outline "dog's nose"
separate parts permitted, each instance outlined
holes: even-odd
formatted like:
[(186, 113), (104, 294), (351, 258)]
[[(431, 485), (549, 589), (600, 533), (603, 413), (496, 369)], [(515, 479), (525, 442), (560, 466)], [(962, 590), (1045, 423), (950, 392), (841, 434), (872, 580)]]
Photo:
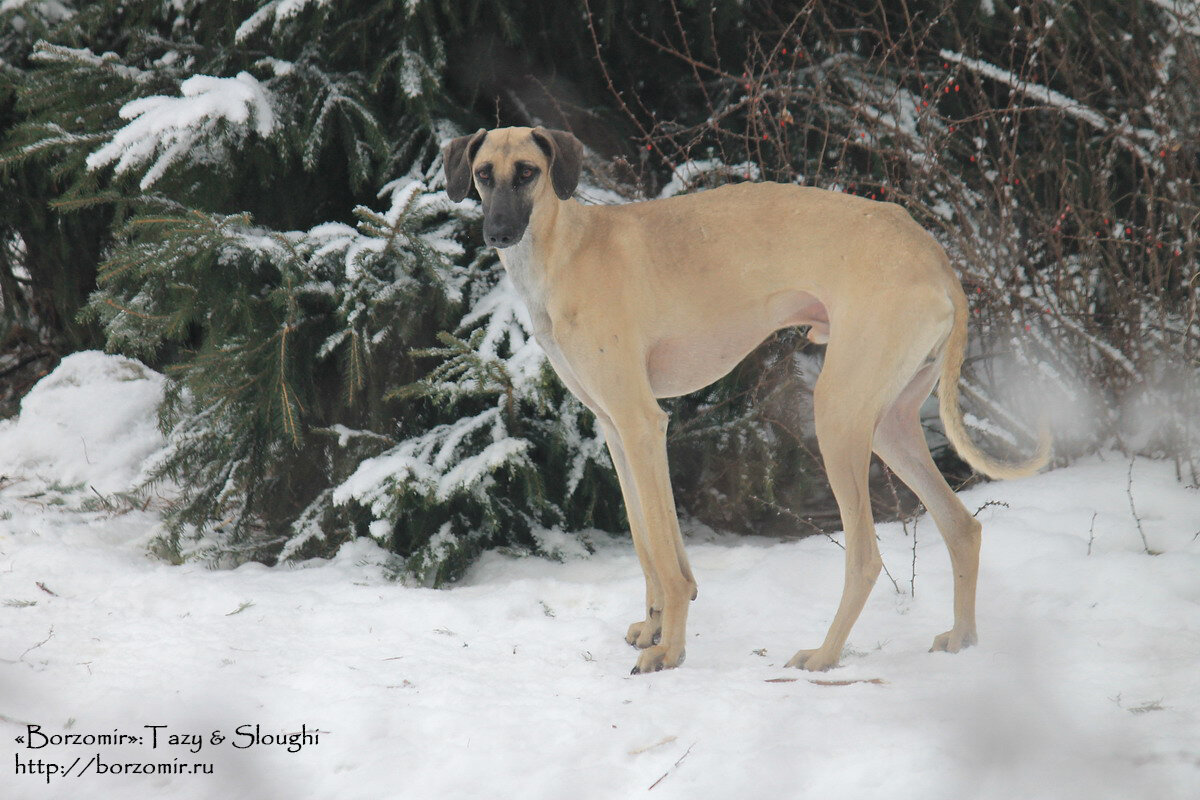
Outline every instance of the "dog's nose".
[(484, 237), (485, 243), (489, 246), (497, 248), (505, 248), (515, 245), (521, 238), (524, 232), (524, 227), (508, 226), (498, 226), (489, 230), (485, 228), (484, 233)]

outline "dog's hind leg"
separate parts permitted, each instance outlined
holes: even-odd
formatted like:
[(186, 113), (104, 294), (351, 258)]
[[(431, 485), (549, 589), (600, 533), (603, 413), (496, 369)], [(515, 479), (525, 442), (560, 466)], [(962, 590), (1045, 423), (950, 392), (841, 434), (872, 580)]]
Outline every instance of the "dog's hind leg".
[[(841, 601), (823, 644), (818, 649), (799, 651), (787, 665), (822, 671), (836, 665), (846, 641), (882, 569), (873, 520), (867, 477), (878, 424), (903, 393), (930, 353), (944, 340), (954, 309), (942, 294), (918, 288), (908, 291), (892, 290), (884, 297), (864, 298), (857, 311), (843, 311), (840, 317), (831, 320), (831, 336), (824, 364), (814, 391), (814, 412), (817, 437), (830, 485), (837, 502), (845, 532), (845, 581)], [(886, 308), (908, 309), (911, 321), (880, 310)]]
[(874, 450), (881, 458), (914, 492), (933, 518), (948, 548), (954, 577), (954, 624), (951, 630), (937, 636), (931, 649), (953, 652), (976, 643), (975, 601), (982, 527), (953, 492), (934, 464), (920, 424), (919, 411), (938, 374), (932, 365), (921, 370), (882, 417), (876, 432)]
[[(859, 338), (832, 338), (814, 394), (814, 411), (817, 437), (828, 479), (838, 505), (845, 533), (845, 581), (840, 604), (824, 641), (818, 649), (798, 651), (786, 665), (818, 672), (836, 666), (850, 631), (862, 610), (882, 567), (875, 534), (868, 485), (873, 430), (881, 409), (891, 398), (882, 396), (888, 391), (889, 364), (885, 353), (870, 346), (888, 339), (852, 326)], [(871, 342), (864, 351), (862, 342)]]

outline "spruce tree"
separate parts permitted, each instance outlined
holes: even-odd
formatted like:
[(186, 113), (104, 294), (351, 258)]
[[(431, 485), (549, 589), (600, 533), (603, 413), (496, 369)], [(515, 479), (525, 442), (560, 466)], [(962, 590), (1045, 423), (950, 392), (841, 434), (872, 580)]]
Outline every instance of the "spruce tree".
[[(200, 556), (221, 563), (329, 554), (350, 537), (369, 534), (397, 555), (396, 571), (436, 585), (456, 576), (482, 548), (503, 545), (537, 552), (548, 528), (619, 527), (619, 506), (603, 447), (578, 405), (555, 383), (521, 323), (523, 312), (492, 255), (475, 245), (476, 210), (451, 204), (440, 187), (439, 143), (457, 130), (439, 115), (436, 82), (445, 63), (444, 42), (422, 5), (380, 2), (347, 10), (324, 3), (263, 3), (261, 7), (99, 3), (33, 47), (16, 88), (26, 121), (11, 134), (6, 162), (14, 168), (52, 164), (62, 187), (58, 210), (109, 215), (115, 234), (82, 319), (104, 331), (108, 347), (166, 368), (172, 380), (161, 418), (168, 446), (147, 469), (147, 487), (169, 481), (177, 495), (159, 552), (173, 559)], [(109, 51), (78, 45), (131, 16), (142, 21)]]

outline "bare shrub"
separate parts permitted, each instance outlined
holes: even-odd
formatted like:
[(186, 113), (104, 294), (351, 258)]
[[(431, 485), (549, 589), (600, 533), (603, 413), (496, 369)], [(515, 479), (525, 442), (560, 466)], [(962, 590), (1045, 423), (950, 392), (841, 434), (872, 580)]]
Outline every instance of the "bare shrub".
[[(761, 178), (812, 185), (900, 203), (940, 238), (958, 268), (972, 305), (973, 343), (962, 382), (968, 423), (992, 450), (1029, 451), (1039, 416), (1050, 417), (1060, 461), (1108, 446), (1171, 459), (1195, 482), (1200, 406), (1200, 328), (1197, 324), (1200, 106), (1200, 18), (1180, 4), (1154, 2), (1070, 4), (1046, 0), (984, 6), (943, 1), (880, 3), (808, 2), (794, 16), (752, 36), (746, 62), (733, 66), (695, 53), (719, 51), (690, 40), (684, 25), (652, 44), (689, 66), (693, 84), (678, 89), (696, 102), (696, 113), (663, 119), (626, 87), (611, 86), (620, 107), (640, 132), (639, 146), (651, 157), (642, 178), (646, 195), (677, 193), (730, 181)], [(779, 358), (779, 337), (755, 357), (761, 362)]]

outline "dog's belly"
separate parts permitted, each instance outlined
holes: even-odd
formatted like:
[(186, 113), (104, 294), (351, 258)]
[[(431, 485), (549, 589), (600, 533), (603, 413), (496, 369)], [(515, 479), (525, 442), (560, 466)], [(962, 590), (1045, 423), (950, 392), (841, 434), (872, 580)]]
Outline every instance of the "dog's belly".
[(680, 396), (700, 389), (718, 380), (729, 372), (771, 332), (754, 331), (753, 335), (715, 337), (702, 339), (676, 338), (661, 341), (649, 352), (648, 369), (651, 388), (655, 396), (660, 398)]
[(826, 307), (815, 297), (805, 292), (793, 291), (780, 293), (769, 298), (765, 304), (737, 312), (704, 317), (713, 321), (702, 330), (693, 330), (659, 339), (650, 349), (647, 358), (647, 370), (652, 391), (656, 397), (673, 397), (696, 391), (722, 378), (775, 330), (793, 326), (810, 326), (808, 337), (815, 342), (827, 342), (829, 323)]

